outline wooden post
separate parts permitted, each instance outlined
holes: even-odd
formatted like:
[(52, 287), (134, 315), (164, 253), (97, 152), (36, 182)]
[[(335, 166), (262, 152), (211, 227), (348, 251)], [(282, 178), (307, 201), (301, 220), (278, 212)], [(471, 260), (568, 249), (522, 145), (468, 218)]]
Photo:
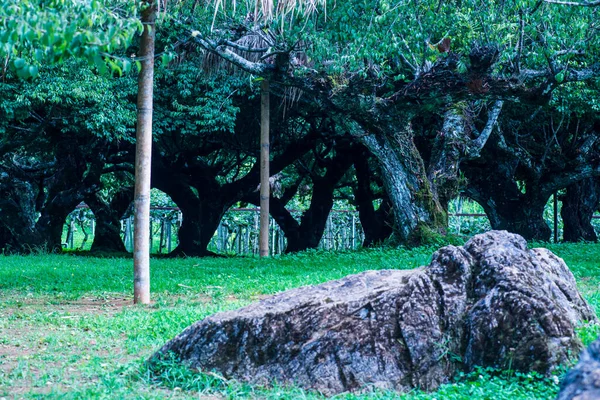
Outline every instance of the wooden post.
[(253, 237), (253, 255), (259, 254), (258, 253), (258, 241), (255, 233), (259, 231), (259, 213), (255, 212), (254, 217), (254, 229), (252, 237)]
[(352, 249), (355, 249), (356, 247), (356, 217), (353, 213), (352, 218)]
[(270, 154), (269, 131), (270, 114), (269, 93), (269, 82), (266, 78), (261, 83), (261, 131), (260, 144), (261, 148), (260, 155), (260, 219), (259, 242), (259, 253), (261, 257), (269, 256), (269, 208), (270, 186), (269, 180), (270, 174)]
[(73, 219), (71, 219), (69, 232), (69, 236), (68, 240), (70, 249), (73, 249), (74, 247), (74, 223)]
[(246, 228), (246, 240), (245, 240), (247, 244), (246, 251), (245, 250), (246, 255), (251, 254), (253, 254), (253, 249), (251, 239), (252, 238), (250, 226), (249, 224)]
[(282, 254), (285, 248), (285, 243), (283, 230), (279, 229), (279, 245), (278, 243), (279, 249), (279, 254)]
[(172, 242), (171, 244), (172, 238), (172, 224), (170, 219), (166, 221), (167, 225), (167, 253), (170, 253), (172, 248)]
[(554, 208), (553, 213), (554, 221), (554, 243), (558, 243), (558, 205), (557, 192), (555, 192), (553, 196), (553, 204)]
[(165, 227), (165, 223), (164, 214), (161, 219), (160, 235), (159, 242), (159, 253), (162, 253), (164, 247)]
[(270, 254), (272, 255), (276, 254), (275, 251), (275, 233), (276, 231), (275, 224), (271, 222), (270, 218), (269, 220), (270, 228), (271, 233), (270, 234), (271, 243), (270, 248)]
[(132, 231), (131, 222), (131, 217), (126, 218), (125, 229), (125, 236), (124, 240), (127, 252), (131, 252), (132, 251), (131, 238), (131, 229)]
[(141, 4), (141, 21), (144, 27), (140, 41), (141, 70), (138, 79), (137, 114), (135, 165), (134, 206), (134, 227), (135, 225), (133, 250), (134, 266), (134, 303), (150, 304), (150, 260), (149, 237), (151, 165), (152, 141), (153, 99), (154, 65), (156, 4), (155, 0), (144, 0)]
[(326, 233), (327, 241), (326, 248), (327, 250), (331, 250), (332, 246), (332, 240), (331, 221), (331, 211), (328, 216), (326, 225), (327, 235)]
[(149, 246), (149, 251), (152, 252), (153, 248), (153, 223), (152, 219), (150, 219), (149, 224), (150, 229)]
[(222, 236), (222, 224), (220, 223), (217, 229), (216, 240), (216, 246), (217, 252), (221, 252), (222, 250), (222, 244), (221, 240)]

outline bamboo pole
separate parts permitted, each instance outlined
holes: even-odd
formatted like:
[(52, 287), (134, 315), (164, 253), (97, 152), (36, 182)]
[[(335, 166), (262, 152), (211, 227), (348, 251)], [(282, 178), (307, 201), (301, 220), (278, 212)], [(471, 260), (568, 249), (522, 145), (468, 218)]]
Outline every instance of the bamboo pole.
[(142, 4), (141, 20), (144, 28), (140, 41), (141, 70), (138, 80), (137, 116), (135, 170), (134, 221), (134, 303), (150, 304), (150, 250), (149, 246), (150, 194), (152, 138), (154, 64), (155, 32), (156, 5), (154, 0), (144, 0)]
[(269, 208), (270, 186), (269, 179), (270, 175), (269, 166), (270, 157), (269, 128), (270, 113), (269, 94), (269, 82), (265, 78), (261, 83), (261, 134), (260, 143), (261, 147), (260, 156), (260, 220), (259, 243), (259, 253), (261, 257), (269, 256)]

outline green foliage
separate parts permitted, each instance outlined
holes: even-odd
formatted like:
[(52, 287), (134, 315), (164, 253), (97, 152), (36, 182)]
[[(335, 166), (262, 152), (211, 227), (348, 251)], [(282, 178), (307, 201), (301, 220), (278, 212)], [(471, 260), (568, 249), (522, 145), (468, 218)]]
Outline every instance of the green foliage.
[(143, 30), (137, 14), (137, 2), (114, 0), (77, 1), (73, 0), (5, 0), (0, 7), (0, 58), (9, 64), (10, 71), (18, 77), (24, 79), (37, 77), (40, 65), (59, 62), (72, 57), (87, 60), (90, 65), (94, 65), (102, 72), (107, 71), (107, 63), (115, 71), (129, 70), (131, 61), (110, 59), (109, 55), (128, 46), (135, 34)]
[(578, 337), (580, 337), (585, 347), (591, 344), (595, 340), (600, 337), (600, 326), (596, 323), (588, 322), (582, 326), (577, 328)]
[(310, 58), (316, 62), (327, 61), (332, 73), (348, 70), (365, 70), (375, 64), (379, 73), (402, 73), (412, 75), (409, 65), (420, 67), (427, 61), (433, 62), (445, 56), (438, 51), (435, 45), (445, 38), (451, 39), (451, 51), (468, 55), (474, 44), (493, 44), (502, 50), (500, 69), (508, 69), (518, 53), (521, 18), (524, 26), (524, 44), (520, 60), (530, 68), (546, 67), (548, 56), (559, 50), (576, 48), (582, 52), (565, 55), (563, 59), (574, 65), (593, 61), (593, 54), (597, 53), (600, 42), (594, 32), (598, 12), (580, 7), (564, 7), (543, 3), (535, 10), (537, 1), (533, 0), (479, 2), (475, 1), (444, 1), (430, 0), (415, 2), (410, 1), (392, 2), (385, 0), (369, 2), (357, 0), (341, 3), (329, 3), (325, 17), (324, 13), (305, 21), (299, 22), (286, 33), (292, 41), (295, 34), (310, 42)]
[(168, 195), (161, 191), (157, 189), (153, 188), (150, 194), (151, 199), (150, 202), (152, 206), (157, 207), (176, 207), (176, 205)]
[[(40, 123), (40, 119), (51, 119), (53, 126), (57, 126), (64, 132), (91, 137), (99, 137), (114, 140), (124, 140), (131, 141), (135, 119), (135, 105), (131, 100), (136, 91), (135, 80), (128, 78), (115, 79), (105, 76), (96, 74), (80, 61), (72, 60), (58, 65), (43, 67), (41, 76), (34, 82), (20, 80), (9, 84), (0, 84), (0, 109), (7, 118), (0, 120), (0, 136), (8, 126), (19, 126), (25, 129), (30, 129)], [(31, 138), (35, 140), (43, 139), (44, 131), (40, 134)], [(24, 134), (27, 130), (20, 130), (19, 134)], [(40, 118), (31, 118), (32, 113)], [(73, 79), (75, 74), (78, 79)]]
[(193, 135), (220, 134), (233, 132), (239, 107), (239, 101), (245, 95), (251, 95), (248, 81), (236, 76), (230, 76), (224, 71), (211, 74), (198, 70), (198, 58), (192, 58), (180, 63), (175, 63), (157, 72), (156, 81), (160, 88), (155, 95), (156, 108), (155, 113), (154, 133), (158, 135), (175, 133), (185, 136)]

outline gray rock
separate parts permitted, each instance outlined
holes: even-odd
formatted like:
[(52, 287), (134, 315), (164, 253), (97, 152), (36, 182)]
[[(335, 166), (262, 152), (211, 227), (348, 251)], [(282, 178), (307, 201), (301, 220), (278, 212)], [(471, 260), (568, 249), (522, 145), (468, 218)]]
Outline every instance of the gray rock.
[(567, 374), (563, 380), (557, 400), (596, 400), (600, 399), (600, 339), (596, 339), (582, 354), (579, 363)]
[(171, 352), (190, 367), (257, 384), (268, 384), (274, 381), (320, 391), (328, 395), (370, 387), (403, 391), (415, 388), (431, 390), (448, 381), (458, 372), (478, 365), (548, 373), (582, 348), (573, 329), (581, 322), (597, 319), (577, 290), (574, 278), (563, 261), (545, 249), (528, 250), (524, 238), (504, 231), (493, 231), (474, 237), (463, 247), (446, 246), (435, 253), (429, 266), (411, 270), (391, 270), (369, 271), (319, 285), (303, 287), (287, 291), (235, 311), (218, 313), (192, 325), (158, 351), (151, 362)]

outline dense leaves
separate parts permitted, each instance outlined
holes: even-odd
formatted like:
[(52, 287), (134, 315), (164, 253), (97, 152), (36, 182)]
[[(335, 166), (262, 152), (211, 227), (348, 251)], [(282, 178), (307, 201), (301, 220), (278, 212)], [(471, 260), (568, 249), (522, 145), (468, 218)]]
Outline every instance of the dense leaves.
[(42, 1), (38, 0), (6, 0), (0, 7), (0, 56), (4, 62), (3, 76), (7, 75), (8, 70), (22, 79), (38, 76), (40, 65), (59, 62), (71, 57), (87, 60), (91, 65), (95, 65), (100, 71), (106, 71), (108, 66), (119, 73), (130, 68), (131, 62), (125, 59), (117, 61), (109, 57), (117, 50), (127, 47), (137, 32), (141, 32), (141, 25), (137, 17), (137, 7), (136, 2), (104, 0), (85, 1), (63, 0)]
[[(331, 149), (346, 141), (360, 148), (347, 174), (326, 197), (335, 196), (367, 210), (363, 225), (376, 220), (374, 228), (384, 240), (392, 224), (404, 243), (446, 231), (448, 202), (469, 184), (460, 169), (481, 175), (482, 167), (511, 172), (497, 184), (543, 193), (536, 208), (542, 210), (546, 194), (586, 177), (598, 176), (595, 115), (598, 110), (598, 9), (531, 0), (480, 2), (474, 0), (376, 1), (354, 0), (342, 3), (308, 1), (292, 12), (293, 1), (242, 3), (219, 1), (212, 4), (183, 1), (160, 2), (157, 30), (157, 62), (154, 132), (157, 172), (154, 185), (178, 187), (173, 198), (186, 192), (193, 198), (217, 199), (217, 218), (228, 206), (255, 194), (258, 116), (257, 83), (269, 77), (275, 104), (272, 138), (275, 157), (287, 157), (275, 179), (285, 195), (280, 201), (308, 209), (328, 169), (321, 167), (336, 156)], [(106, 140), (111, 146), (101, 181), (106, 188), (118, 188), (121, 175), (130, 184), (134, 106), (137, 42), (132, 40), (140, 30), (138, 4), (107, 0), (82, 3), (70, 1), (10, 1), (2, 6), (0, 25), (1, 52), (5, 60), (0, 106), (6, 117), (0, 121), (1, 138), (6, 154), (31, 156), (30, 161), (53, 160), (47, 129), (75, 140)], [(29, 139), (27, 146), (15, 145), (14, 137)], [(318, 200), (313, 206), (323, 210), (330, 200)], [(365, 173), (357, 185), (357, 163)], [(41, 77), (31, 80), (30, 67)], [(379, 201), (384, 206), (375, 214)]]

